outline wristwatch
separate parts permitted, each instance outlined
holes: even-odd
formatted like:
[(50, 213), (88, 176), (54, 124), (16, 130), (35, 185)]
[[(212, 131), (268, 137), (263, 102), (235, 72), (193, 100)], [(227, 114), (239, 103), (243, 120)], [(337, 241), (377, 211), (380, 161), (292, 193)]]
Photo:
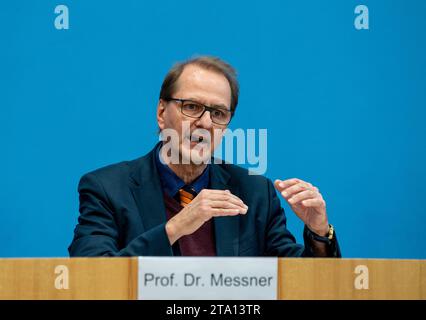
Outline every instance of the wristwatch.
[(335, 238), (334, 233), (334, 229), (333, 225), (329, 224), (329, 231), (327, 235), (325, 236), (321, 236), (317, 234), (311, 230), (306, 226), (307, 234), (310, 239), (328, 244), (330, 244), (334, 239)]

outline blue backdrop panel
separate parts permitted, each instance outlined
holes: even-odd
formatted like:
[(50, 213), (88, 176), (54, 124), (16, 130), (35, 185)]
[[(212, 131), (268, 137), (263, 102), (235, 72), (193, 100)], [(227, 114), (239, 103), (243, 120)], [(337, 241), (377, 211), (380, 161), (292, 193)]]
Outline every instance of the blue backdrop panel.
[[(239, 72), (241, 87), (240, 105), (230, 128), (268, 128), (268, 168), (266, 175), (272, 179), (298, 177), (318, 185), (327, 203), (330, 221), (336, 226), (344, 257), (390, 258), (425, 258), (426, 135), (424, 123), (426, 116), (426, 1), (227, 1), (21, 1), (2, 2), (0, 13), (0, 133), (1, 145), (0, 168), (0, 257), (21, 257), (66, 256), (78, 215), (77, 183), (81, 175), (98, 167), (145, 154), (157, 140), (155, 113), (159, 90), (163, 77), (172, 64), (196, 54), (217, 55), (233, 64)], [(369, 6), (370, 30), (354, 29), (354, 9), (359, 3)], [(56, 30), (54, 8), (60, 4), (68, 5), (69, 12), (69, 30)], [(290, 230), (302, 241), (302, 224), (283, 201)]]

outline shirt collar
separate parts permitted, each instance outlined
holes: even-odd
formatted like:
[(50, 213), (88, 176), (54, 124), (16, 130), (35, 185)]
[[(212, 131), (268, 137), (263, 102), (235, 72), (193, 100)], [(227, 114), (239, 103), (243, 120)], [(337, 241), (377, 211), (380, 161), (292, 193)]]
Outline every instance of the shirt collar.
[[(155, 157), (157, 169), (159, 173), (161, 184), (164, 191), (169, 197), (174, 197), (181, 188), (185, 186), (184, 181), (175, 174), (167, 165), (162, 163), (160, 159), (160, 149), (162, 145), (161, 142), (157, 145), (156, 152), (156, 157)], [(202, 174), (190, 184), (187, 186), (194, 190), (197, 194), (203, 189), (208, 188), (210, 181), (210, 177), (209, 172), (210, 168), (210, 164), (208, 164)]]

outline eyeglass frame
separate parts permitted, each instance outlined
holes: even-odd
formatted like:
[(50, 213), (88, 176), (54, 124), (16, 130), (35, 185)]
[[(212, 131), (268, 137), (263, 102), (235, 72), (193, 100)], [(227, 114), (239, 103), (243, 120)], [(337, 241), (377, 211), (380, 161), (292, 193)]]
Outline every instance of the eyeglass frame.
[[(195, 119), (201, 119), (207, 110), (208, 111), (210, 112), (210, 118), (212, 122), (218, 125), (228, 125), (231, 121), (234, 114), (233, 111), (220, 107), (219, 108), (215, 107), (208, 106), (199, 102), (189, 99), (182, 99), (174, 98), (170, 97), (172, 98), (163, 99), (168, 102), (172, 101), (176, 101), (180, 102), (180, 110), (182, 114), (188, 117)], [(203, 106), (204, 110), (203, 111), (199, 117), (190, 116), (184, 113), (182, 110), (184, 102), (188, 102), (187, 101), (193, 102), (202, 106)], [(211, 111), (215, 111), (218, 110), (222, 110), (230, 113), (232, 115), (231, 116), (228, 122), (224, 124), (222, 123), (218, 123), (213, 120), (211, 115)]]

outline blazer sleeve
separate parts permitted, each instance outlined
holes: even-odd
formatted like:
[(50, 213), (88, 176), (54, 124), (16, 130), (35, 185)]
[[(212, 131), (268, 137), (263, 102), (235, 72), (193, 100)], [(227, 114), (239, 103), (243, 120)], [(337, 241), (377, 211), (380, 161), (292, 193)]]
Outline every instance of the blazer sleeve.
[[(287, 228), (286, 223), (286, 218), (284, 210), (281, 206), (280, 201), (272, 183), (268, 178), (269, 213), (266, 231), (266, 255), (270, 256), (287, 257), (314, 257), (315, 255), (311, 241), (307, 235), (307, 228), (304, 228), (304, 246), (297, 244), (295, 238)], [(340, 249), (336, 238), (328, 249), (328, 257), (341, 257)]]
[(69, 253), (71, 257), (80, 256), (168, 256), (172, 255), (172, 248), (165, 230), (165, 223), (156, 226), (151, 229), (144, 232), (134, 239), (125, 248), (119, 248), (119, 233), (115, 213), (104, 189), (94, 173), (90, 173), (83, 176), (80, 181), (78, 188), (80, 202), (78, 223), (74, 231), (74, 238), (68, 249)]

